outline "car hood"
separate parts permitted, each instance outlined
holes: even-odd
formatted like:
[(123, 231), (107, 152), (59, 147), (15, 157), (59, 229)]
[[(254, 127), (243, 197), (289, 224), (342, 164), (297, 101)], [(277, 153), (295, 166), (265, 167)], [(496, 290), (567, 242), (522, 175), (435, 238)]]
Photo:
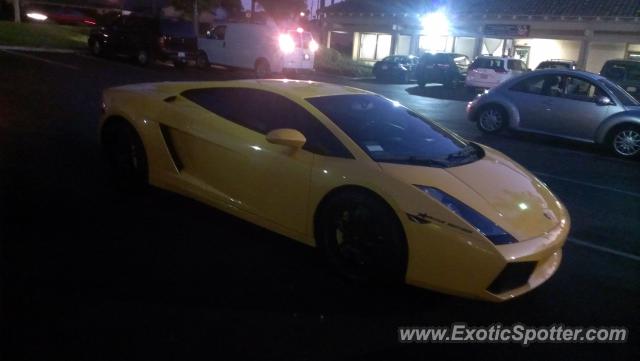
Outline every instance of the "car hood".
[(568, 217), (562, 205), (544, 184), (515, 162), (504, 155), (489, 148), (485, 148), (485, 155), (483, 159), (461, 166), (446, 168), (437, 168), (411, 165), (379, 163), (383, 171), (408, 184), (427, 186), (440, 189), (476, 210), (514, 236), (517, 240), (522, 241), (540, 236), (556, 227), (564, 219)]

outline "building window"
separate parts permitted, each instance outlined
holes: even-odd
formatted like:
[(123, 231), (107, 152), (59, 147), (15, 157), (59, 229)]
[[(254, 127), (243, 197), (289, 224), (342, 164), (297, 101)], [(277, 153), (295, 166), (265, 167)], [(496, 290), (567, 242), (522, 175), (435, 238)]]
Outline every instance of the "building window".
[(398, 42), (396, 46), (396, 50), (395, 54), (398, 55), (409, 55), (411, 52), (411, 36), (409, 35), (399, 35), (398, 38)]
[(425, 52), (442, 52), (446, 51), (448, 36), (440, 36), (426, 35), (422, 35), (419, 39), (419, 49)]
[(366, 33), (361, 35), (360, 44), (360, 49), (359, 58), (365, 60), (379, 60), (390, 55), (391, 45), (391, 35), (385, 34)]

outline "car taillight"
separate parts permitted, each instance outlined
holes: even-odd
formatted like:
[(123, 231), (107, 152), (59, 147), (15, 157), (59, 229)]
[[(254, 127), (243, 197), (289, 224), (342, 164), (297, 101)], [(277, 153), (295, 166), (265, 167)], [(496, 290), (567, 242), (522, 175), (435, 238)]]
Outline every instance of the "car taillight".
[(319, 45), (316, 41), (312, 39), (309, 43), (309, 50), (313, 52), (317, 51), (319, 49)]
[(293, 39), (290, 35), (286, 34), (281, 34), (279, 37), (279, 43), (280, 49), (283, 53), (287, 54), (292, 53), (295, 49), (295, 43)]

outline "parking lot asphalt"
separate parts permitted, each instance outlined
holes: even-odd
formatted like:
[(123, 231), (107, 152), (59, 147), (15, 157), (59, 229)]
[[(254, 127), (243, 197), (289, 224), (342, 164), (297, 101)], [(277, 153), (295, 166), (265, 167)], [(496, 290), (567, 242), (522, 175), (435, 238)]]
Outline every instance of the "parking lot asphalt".
[[(97, 140), (100, 94), (107, 87), (139, 82), (185, 80), (221, 80), (250, 77), (248, 73), (214, 69), (203, 71), (191, 68), (182, 70), (159, 64), (143, 69), (121, 59), (100, 59), (82, 54), (49, 54), (0, 51), (0, 235), (2, 243), (2, 325), (9, 347), (3, 349), (11, 359), (66, 360), (209, 359), (223, 353), (241, 359), (319, 360), (362, 359), (490, 358), (514, 354), (517, 359), (636, 359), (640, 354), (640, 162), (618, 160), (594, 146), (524, 134), (483, 135), (465, 118), (466, 94), (431, 85), (422, 90), (414, 84), (383, 84), (367, 79), (355, 80), (317, 74), (299, 78), (336, 82), (373, 91), (407, 105), (469, 139), (494, 147), (524, 165), (550, 186), (568, 208), (574, 223), (559, 272), (539, 289), (507, 303), (495, 304), (457, 298), (410, 287), (392, 288), (355, 286), (330, 273), (314, 250), (193, 201), (155, 189), (133, 199), (115, 191), (108, 181)], [(534, 326), (624, 326), (630, 329), (630, 342), (624, 344), (450, 345), (436, 344), (402, 345), (397, 342), (398, 326), (448, 326), (455, 322), (480, 325), (521, 323)]]

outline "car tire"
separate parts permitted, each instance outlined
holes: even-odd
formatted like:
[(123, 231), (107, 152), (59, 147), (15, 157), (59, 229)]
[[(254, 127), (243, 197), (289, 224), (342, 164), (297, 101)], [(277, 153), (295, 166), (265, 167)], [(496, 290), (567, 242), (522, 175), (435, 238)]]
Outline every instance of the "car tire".
[(143, 190), (148, 183), (148, 166), (146, 153), (142, 142), (137, 132), (130, 124), (125, 121), (112, 121), (111, 123), (107, 123), (103, 131), (103, 147), (113, 182), (119, 189), (129, 192), (135, 192)]
[(321, 206), (316, 221), (316, 234), (317, 246), (328, 262), (336, 271), (349, 280), (360, 283), (380, 282), (397, 284), (403, 282), (406, 274), (408, 255), (406, 238), (401, 223), (392, 208), (383, 200), (376, 195), (366, 190), (346, 190), (330, 196)]
[(261, 79), (267, 78), (271, 74), (271, 70), (269, 62), (265, 59), (258, 59), (255, 64), (254, 70), (256, 78)]
[(206, 53), (202, 52), (199, 52), (196, 58), (196, 66), (200, 69), (204, 70), (210, 68), (210, 64)]
[(486, 134), (497, 134), (506, 128), (509, 120), (506, 111), (501, 106), (495, 105), (488, 105), (478, 110), (475, 118), (478, 129)]
[(636, 159), (640, 158), (640, 126), (632, 124), (627, 124), (615, 128), (611, 131), (607, 139), (609, 147), (613, 154), (620, 158), (627, 159)]
[(146, 66), (150, 64), (151, 62), (151, 54), (148, 50), (144, 49), (139, 49), (135, 54), (135, 60), (138, 65), (142, 66)]

